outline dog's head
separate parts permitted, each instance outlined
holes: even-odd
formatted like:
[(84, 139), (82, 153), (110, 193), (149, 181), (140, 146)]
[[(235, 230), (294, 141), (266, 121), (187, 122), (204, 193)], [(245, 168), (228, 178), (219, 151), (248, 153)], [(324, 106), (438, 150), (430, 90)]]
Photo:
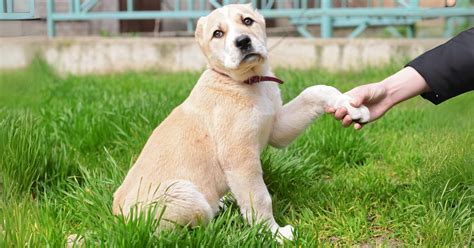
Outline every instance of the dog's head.
[(231, 71), (236, 72), (241, 70), (247, 71), (266, 62), (267, 56), (265, 25), (265, 19), (249, 4), (231, 4), (215, 10), (211, 12), (208, 16), (202, 17), (198, 20), (195, 36), (211, 67), (228, 72)]

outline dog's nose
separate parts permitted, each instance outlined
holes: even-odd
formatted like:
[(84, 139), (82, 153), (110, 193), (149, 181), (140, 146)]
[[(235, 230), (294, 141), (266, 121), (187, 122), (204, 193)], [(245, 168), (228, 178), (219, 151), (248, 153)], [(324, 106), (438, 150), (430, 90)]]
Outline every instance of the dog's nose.
[(235, 43), (236, 47), (242, 50), (246, 50), (247, 49), (251, 46), (251, 40), (249, 36), (247, 35), (240, 35), (240, 36), (236, 38)]

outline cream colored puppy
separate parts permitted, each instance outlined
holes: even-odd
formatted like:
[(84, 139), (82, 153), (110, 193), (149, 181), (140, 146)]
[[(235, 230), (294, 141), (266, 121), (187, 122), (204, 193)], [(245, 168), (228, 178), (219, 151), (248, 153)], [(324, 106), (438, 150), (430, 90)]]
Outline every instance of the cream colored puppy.
[(127, 175), (123, 183), (114, 194), (113, 208), (114, 214), (129, 216), (134, 207), (141, 211), (157, 205), (156, 218), (163, 216), (159, 229), (171, 227), (175, 224), (192, 226), (209, 222), (218, 211), (220, 199), (230, 190), (237, 201), (243, 216), (251, 223), (265, 221), (269, 226), (271, 231), (287, 239), (293, 239), (292, 226), (281, 227), (275, 222), (272, 212), (272, 201), (263, 179), (259, 155), (268, 144), (277, 147), (284, 147), (294, 140), (311, 122), (324, 113), (326, 107), (346, 107), (351, 117), (366, 122), (369, 118), (369, 113), (366, 107), (355, 109), (347, 102), (351, 99), (332, 87), (326, 86), (314, 86), (307, 89), (283, 107), (277, 82), (269, 68), (265, 29), (265, 19), (248, 5), (228, 5), (213, 11), (207, 16), (198, 20), (195, 37), (208, 61), (208, 68), (202, 75), (187, 99), (170, 114), (153, 132), (136, 162)]

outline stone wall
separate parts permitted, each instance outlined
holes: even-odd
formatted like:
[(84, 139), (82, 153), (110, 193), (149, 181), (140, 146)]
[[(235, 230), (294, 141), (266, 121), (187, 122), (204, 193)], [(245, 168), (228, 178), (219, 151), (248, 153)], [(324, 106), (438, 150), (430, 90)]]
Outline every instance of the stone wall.
[[(159, 69), (176, 71), (193, 70), (200, 70), (206, 67), (206, 61), (194, 39), (190, 38), (101, 38), (97, 37), (77, 38), (58, 38), (49, 40), (44, 38), (23, 38), (0, 38), (0, 69), (10, 69), (26, 67), (36, 55), (43, 59), (61, 74), (82, 74), (120, 72), (128, 70), (142, 70)], [(331, 70), (357, 70), (369, 66), (374, 67), (386, 65), (392, 61), (414, 58), (423, 52), (445, 42), (441, 39), (412, 40), (402, 39), (349, 39), (309, 40), (301, 38), (270, 38), (268, 42), (272, 67), (280, 67), (302, 69), (322, 67)]]

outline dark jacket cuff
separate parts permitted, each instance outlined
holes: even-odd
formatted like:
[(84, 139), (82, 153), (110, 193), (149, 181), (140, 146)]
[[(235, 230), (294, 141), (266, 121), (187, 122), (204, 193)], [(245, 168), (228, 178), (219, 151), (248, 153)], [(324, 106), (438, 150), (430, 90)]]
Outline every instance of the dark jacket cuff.
[(422, 62), (420, 62), (417, 58), (406, 65), (411, 67), (415, 69), (425, 80), (425, 81), (431, 90), (431, 91), (420, 94), (423, 98), (437, 105), (451, 98), (450, 96), (444, 95), (440, 92), (445, 92), (445, 90), (438, 86), (443, 84), (433, 83), (437, 80), (430, 78), (430, 73), (426, 71), (426, 68), (424, 67)]

